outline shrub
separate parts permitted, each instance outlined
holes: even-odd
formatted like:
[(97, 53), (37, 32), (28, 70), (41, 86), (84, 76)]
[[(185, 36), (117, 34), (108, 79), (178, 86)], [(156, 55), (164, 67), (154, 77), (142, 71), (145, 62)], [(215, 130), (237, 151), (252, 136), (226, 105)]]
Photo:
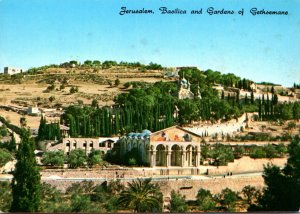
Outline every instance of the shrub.
[(171, 207), (170, 208), (170, 212), (187, 212), (188, 208), (188, 204), (187, 206), (185, 199), (185, 196), (181, 195), (178, 191), (177, 193), (173, 190), (172, 189), (171, 195), (171, 199), (170, 203)]
[(5, 164), (11, 160), (12, 160), (12, 156), (10, 152), (6, 149), (0, 149), (0, 167), (4, 166)]
[(65, 157), (64, 158), (64, 154), (63, 151), (50, 151), (45, 153), (44, 153), (41, 162), (45, 165), (57, 166), (59, 167), (63, 166)]
[(68, 163), (70, 168), (76, 168), (85, 166), (86, 159), (86, 155), (84, 151), (85, 150), (79, 149), (74, 149), (76, 150), (72, 150), (67, 158), (67, 163)]

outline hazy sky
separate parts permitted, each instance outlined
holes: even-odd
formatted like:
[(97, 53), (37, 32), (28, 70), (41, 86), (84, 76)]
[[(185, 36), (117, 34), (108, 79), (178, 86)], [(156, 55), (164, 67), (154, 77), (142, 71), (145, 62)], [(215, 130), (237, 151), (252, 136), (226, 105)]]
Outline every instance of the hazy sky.
[[(209, 69), (217, 70), (223, 73), (231, 73), (257, 81), (269, 81), (289, 86), (295, 82), (300, 83), (300, 0), (137, 0), (0, 0), (0, 71), (6, 66), (27, 68), (49, 64), (57, 64), (74, 59), (81, 61), (88, 59), (101, 61), (108, 60), (149, 63), (154, 62), (167, 66), (197, 66), (203, 70)], [(252, 7), (267, 10), (286, 10), (290, 14), (286, 16), (266, 15), (258, 15), (254, 16), (249, 12)], [(206, 11), (208, 7), (214, 7), (217, 11), (222, 9), (238, 11), (244, 8), (244, 15), (209, 15)], [(128, 9), (152, 9), (154, 14), (142, 14), (118, 15), (122, 6)], [(173, 10), (177, 8), (187, 11), (187, 14), (160, 14), (159, 7), (166, 7)], [(203, 8), (203, 15), (190, 15), (191, 10), (199, 10)]]

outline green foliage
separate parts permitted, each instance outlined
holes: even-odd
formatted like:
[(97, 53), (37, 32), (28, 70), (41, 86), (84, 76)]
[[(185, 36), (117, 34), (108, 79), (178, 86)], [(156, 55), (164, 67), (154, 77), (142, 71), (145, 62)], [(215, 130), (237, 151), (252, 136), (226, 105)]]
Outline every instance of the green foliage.
[(10, 152), (6, 149), (0, 149), (0, 167), (4, 166), (6, 163), (12, 160), (12, 156)]
[(76, 168), (85, 166), (86, 158), (87, 160), (84, 150), (80, 149), (74, 149), (76, 150), (72, 150), (69, 154), (67, 158), (67, 163), (68, 163), (70, 168)]
[(200, 188), (197, 194), (197, 205), (199, 206), (199, 210), (204, 211), (215, 211), (216, 209), (216, 202), (213, 197), (213, 196), (209, 190), (207, 190)]
[(248, 185), (246, 186), (242, 189), (242, 193), (244, 197), (244, 199), (247, 205), (250, 206), (254, 204), (257, 204), (259, 197), (260, 199), (261, 194), (262, 193), (253, 186), (249, 185)]
[(91, 206), (91, 202), (89, 197), (84, 195), (72, 195), (71, 200), (71, 212), (87, 212)]
[(134, 158), (129, 158), (128, 163), (129, 166), (135, 166), (137, 163), (136, 159)]
[(34, 152), (34, 141), (29, 137), (29, 133), (26, 129), (22, 131), (21, 140), (16, 156), (17, 161), (15, 170), (13, 174), (12, 186), (12, 190), (13, 200), (11, 207), (11, 211), (16, 212), (35, 212), (40, 211), (40, 207), (41, 189), (39, 168), (37, 167)]
[(4, 181), (0, 181), (0, 211), (4, 212), (8, 212), (11, 206), (12, 199), (11, 186), (9, 182)]
[(46, 119), (42, 116), (41, 118), (39, 127), (38, 132), (38, 138), (36, 138), (40, 141), (45, 140), (57, 140), (61, 139), (61, 134), (60, 127), (58, 123), (51, 123), (47, 124)]
[(295, 137), (289, 145), (288, 148), (289, 156), (287, 164), (283, 170), (276, 166), (272, 165), (267, 165), (264, 170), (264, 175), (263, 175), (266, 186), (263, 191), (263, 196), (259, 200), (259, 205), (255, 207), (252, 207), (252, 210), (278, 211), (298, 211), (300, 206), (299, 191), (300, 193), (300, 141), (299, 137)]
[[(47, 183), (42, 183), (41, 188), (41, 211), (46, 212), (56, 212), (71, 211), (67, 209), (65, 202), (62, 197), (62, 193), (59, 191), (54, 187)], [(65, 208), (62, 207), (64, 206)]]
[(98, 102), (96, 99), (93, 99), (91, 105), (91, 106), (95, 108), (99, 107)]
[(71, 94), (76, 93), (79, 91), (78, 86), (73, 86), (70, 88), (70, 92)]
[(0, 149), (3, 149), (8, 151), (13, 154), (14, 153), (16, 152), (16, 141), (14, 135), (14, 133), (13, 133), (10, 141), (8, 142), (0, 143)]
[(87, 158), (87, 163), (89, 167), (94, 167), (92, 166), (98, 165), (102, 163), (102, 156), (100, 150), (98, 150), (92, 149), (92, 150), (89, 154)]
[(129, 183), (127, 188), (121, 192), (119, 200), (119, 203), (126, 208), (134, 210), (136, 212), (149, 212), (157, 210), (157, 208), (161, 207), (162, 201), (162, 195), (160, 191), (159, 187), (157, 184), (153, 184), (151, 183), (151, 179), (146, 179), (144, 180), (138, 179), (136, 180), (135, 180), (131, 183)]
[(64, 153), (63, 151), (48, 151), (43, 154), (42, 160), (41, 160), (44, 165), (49, 165), (53, 166), (62, 167), (64, 163), (65, 158)]
[(226, 209), (226, 211), (234, 212), (236, 204), (239, 199), (238, 193), (235, 192), (228, 188), (226, 188), (222, 190), (221, 194), (218, 195), (218, 199), (221, 205), (225, 207)]
[(256, 147), (251, 151), (250, 156), (252, 158), (265, 158), (266, 156), (266, 152), (262, 149), (264, 148), (258, 147)]
[(234, 156), (233, 152), (231, 148), (221, 144), (215, 144), (214, 149), (210, 150), (209, 154), (212, 159), (213, 163), (213, 165), (219, 166), (222, 165), (227, 165), (228, 162), (230, 162), (234, 161)]
[(170, 210), (170, 212), (175, 212), (180, 213), (189, 211), (188, 210), (188, 205), (187, 205), (185, 200), (185, 196), (182, 196), (178, 191), (177, 193), (173, 190), (171, 193)]
[(114, 82), (115, 86), (121, 85), (120, 84), (120, 80), (118, 79), (117, 78)]
[(6, 137), (8, 135), (8, 131), (6, 125), (2, 125), (1, 127), (0, 125), (0, 139), (2, 137)]

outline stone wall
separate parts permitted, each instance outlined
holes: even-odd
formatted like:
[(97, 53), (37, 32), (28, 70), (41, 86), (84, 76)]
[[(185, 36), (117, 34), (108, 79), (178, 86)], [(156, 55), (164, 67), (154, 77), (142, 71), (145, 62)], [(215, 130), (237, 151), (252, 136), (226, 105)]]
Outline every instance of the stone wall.
[(234, 162), (229, 163), (228, 166), (221, 166), (214, 168), (207, 169), (208, 175), (225, 174), (230, 173), (228, 172), (236, 173), (255, 172), (259, 172), (263, 171), (265, 165), (269, 164), (268, 163), (276, 165), (280, 167), (284, 167), (285, 163), (286, 165), (287, 159), (285, 158), (281, 158), (269, 159), (265, 158), (261, 159), (253, 159), (247, 156), (245, 156), (239, 159), (235, 159)]
[(222, 189), (229, 188), (235, 191), (242, 191), (243, 187), (249, 185), (254, 186), (259, 189), (262, 189), (264, 186), (264, 182), (262, 176), (253, 176), (245, 177), (237, 177), (215, 178), (196, 180), (188, 180), (190, 179), (182, 180), (176, 180), (164, 181), (158, 182), (161, 188), (162, 193), (166, 197), (170, 197), (172, 190), (178, 191), (182, 194), (185, 195), (187, 200), (195, 200), (198, 192), (200, 188), (207, 189), (211, 191), (214, 194), (221, 193)]
[[(231, 176), (233, 177), (227, 177), (225, 178), (221, 177), (217, 178), (201, 179), (197, 180), (187, 179), (173, 180), (155, 181), (153, 182), (159, 184), (164, 197), (170, 197), (172, 189), (173, 190), (177, 191), (186, 196), (186, 200), (195, 200), (198, 192), (200, 188), (208, 189), (214, 194), (221, 193), (222, 189), (229, 188), (235, 191), (241, 191), (244, 186), (251, 185), (261, 190), (264, 186), (264, 182), (262, 176), (253, 176), (237, 177)], [(45, 180), (44, 182), (48, 183), (63, 191), (73, 183), (81, 181), (67, 180)], [(92, 181), (96, 184), (100, 184), (104, 181), (97, 180)], [(126, 186), (127, 181), (122, 181)]]

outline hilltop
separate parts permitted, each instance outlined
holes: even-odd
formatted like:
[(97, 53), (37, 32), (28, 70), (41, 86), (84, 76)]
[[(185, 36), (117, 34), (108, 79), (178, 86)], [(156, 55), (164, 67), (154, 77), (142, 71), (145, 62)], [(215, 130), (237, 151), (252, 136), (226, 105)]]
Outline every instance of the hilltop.
[[(126, 91), (129, 84), (127, 82), (139, 82), (152, 83), (158, 81), (165, 81), (163, 78), (163, 67), (149, 67), (138, 64), (126, 64), (108, 65), (104, 63), (100, 66), (91, 65), (86, 64), (80, 65), (72, 61), (68, 64), (64, 63), (60, 65), (52, 65), (29, 69), (28, 71), (22, 74), (10, 75), (0, 75), (0, 105), (38, 106), (41, 107), (58, 107), (81, 103), (90, 105), (93, 99), (97, 99), (100, 105), (109, 105), (113, 104), (113, 98), (117, 95)], [(78, 93), (70, 93), (71, 87), (78, 88)], [(123, 87), (126, 82), (127, 87)]]

